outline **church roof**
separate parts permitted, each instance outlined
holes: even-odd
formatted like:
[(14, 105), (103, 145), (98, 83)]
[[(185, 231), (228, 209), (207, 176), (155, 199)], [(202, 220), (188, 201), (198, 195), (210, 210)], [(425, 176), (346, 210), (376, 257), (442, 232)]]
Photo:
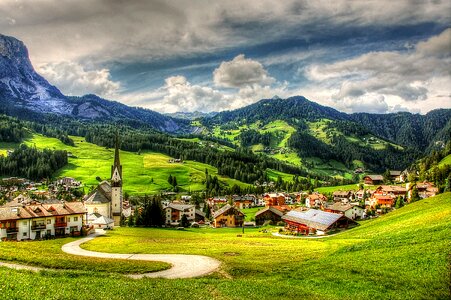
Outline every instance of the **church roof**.
[(98, 186), (91, 194), (89, 194), (85, 201), (85, 203), (89, 204), (90, 203), (106, 203), (111, 202), (111, 186), (109, 182), (106, 181), (102, 181)]
[(92, 224), (99, 225), (108, 225), (114, 223), (114, 220), (109, 218), (102, 215), (103, 216), (101, 216), (92, 222)]

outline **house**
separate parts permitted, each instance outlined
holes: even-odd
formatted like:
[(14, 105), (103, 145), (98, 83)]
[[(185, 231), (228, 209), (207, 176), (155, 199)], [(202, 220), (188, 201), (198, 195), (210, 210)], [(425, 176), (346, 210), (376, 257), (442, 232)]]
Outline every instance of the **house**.
[(382, 184), (384, 179), (382, 175), (366, 175), (363, 179), (365, 184), (372, 185)]
[(401, 173), (403, 172), (399, 171), (391, 170), (389, 172), (391, 181), (395, 182), (399, 182), (403, 181), (401, 179)]
[(282, 220), (282, 216), (284, 215), (284, 212), (272, 206), (268, 207), (266, 207), (258, 211), (255, 215), (255, 219), (256, 225), (262, 225), (268, 220), (273, 221), (271, 222), (276, 223)]
[(305, 200), (305, 203), (306, 207), (311, 208), (318, 208), (325, 204), (327, 201), (327, 197), (319, 193), (314, 193), (309, 195), (308, 195)]
[(377, 187), (373, 195), (389, 195), (394, 197), (395, 198), (399, 196), (403, 197), (403, 199), (406, 195), (407, 191), (405, 187), (389, 185), (382, 185), (378, 187)]
[(241, 196), (233, 195), (232, 197), (234, 205), (235, 206), (239, 209), (250, 208), (255, 206), (256, 204), (257, 199), (256, 198), (254, 195), (247, 195)]
[(264, 195), (263, 199), (265, 202), (265, 206), (280, 206), (285, 205), (286, 197), (284, 194), (280, 193), (269, 193)]
[(291, 211), (282, 217), (282, 219), (286, 224), (286, 229), (292, 231), (299, 233), (309, 235), (307, 234), (311, 233), (323, 234), (335, 228), (346, 228), (350, 225), (354, 225), (357, 223), (352, 220), (341, 214), (332, 213), (314, 209), (310, 209), (306, 211)]
[(345, 204), (341, 202), (335, 202), (335, 203), (324, 208), (324, 211), (334, 213), (342, 214), (346, 216), (348, 218), (352, 220), (361, 219), (365, 217), (365, 209), (357, 205), (347, 204)]
[(24, 202), (20, 205), (7, 205), (0, 207), (0, 238), (11, 240), (29, 240), (40, 239), (44, 237), (54, 237), (65, 236), (71, 234), (80, 236), (82, 227), (84, 223), (84, 218), (86, 211), (81, 202), (68, 202), (48, 204), (44, 204), (37, 201)]
[(417, 183), (416, 185), (418, 192), (419, 196), (424, 199), (425, 198), (431, 197), (436, 195), (438, 192), (438, 188), (434, 186), (434, 184), (430, 182), (426, 181), (425, 181), (421, 183)]
[(352, 199), (353, 193), (350, 191), (334, 191), (333, 194), (333, 201), (336, 202), (340, 202), (347, 203), (351, 201)]
[(239, 210), (233, 206), (227, 204), (219, 210), (213, 215), (214, 221), (214, 227), (241, 227), (243, 224), (245, 215)]
[(389, 207), (393, 207), (395, 203), (396, 197), (391, 195), (378, 195), (374, 194), (370, 200), (369, 199), (370, 204), (369, 206), (373, 208), (377, 207), (375, 206), (377, 205)]
[(196, 214), (195, 205), (179, 204), (174, 203), (170, 203), (167, 207), (164, 208), (165, 214), (165, 224), (170, 225), (175, 225), (180, 223), (182, 219), (182, 218), (184, 214), (189, 222), (194, 222), (196, 217), (195, 214)]
[(216, 197), (210, 198), (207, 200), (207, 204), (211, 207), (215, 207), (213, 206), (225, 204), (227, 203), (227, 198), (224, 196), (220, 196)]

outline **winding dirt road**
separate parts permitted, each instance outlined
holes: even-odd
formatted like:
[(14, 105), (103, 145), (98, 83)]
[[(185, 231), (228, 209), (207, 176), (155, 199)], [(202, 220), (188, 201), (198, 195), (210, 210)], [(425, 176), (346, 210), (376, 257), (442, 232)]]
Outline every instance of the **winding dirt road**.
[[(173, 266), (169, 269), (150, 273), (140, 274), (135, 274), (125, 275), (131, 278), (138, 279), (146, 277), (151, 278), (165, 278), (169, 279), (190, 278), (204, 276), (214, 272), (219, 269), (221, 262), (213, 258), (199, 255), (169, 254), (127, 254), (107, 253), (90, 251), (80, 248), (80, 245), (106, 233), (102, 230), (87, 237), (69, 243), (62, 246), (62, 251), (69, 254), (90, 257), (117, 259), (152, 261), (159, 261), (168, 263)], [(0, 266), (8, 267), (16, 269), (25, 269), (35, 271), (47, 270), (47, 269), (16, 264), (4, 263), (0, 262)]]

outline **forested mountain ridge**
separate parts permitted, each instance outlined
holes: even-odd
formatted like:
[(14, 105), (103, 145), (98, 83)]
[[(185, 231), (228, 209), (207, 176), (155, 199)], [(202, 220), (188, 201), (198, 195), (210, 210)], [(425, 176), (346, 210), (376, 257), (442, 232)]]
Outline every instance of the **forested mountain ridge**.
[(403, 112), (387, 114), (379, 114), (361, 113), (347, 114), (311, 101), (301, 96), (296, 96), (285, 99), (264, 99), (254, 104), (231, 111), (220, 112), (213, 117), (201, 119), (201, 123), (208, 128), (212, 128), (216, 125), (224, 128), (254, 123), (259, 121), (265, 124), (275, 120), (284, 120), (293, 126), (305, 129), (305, 122), (312, 122), (324, 119), (335, 121), (341, 121), (339, 126), (348, 128), (352, 130), (358, 130), (362, 133), (369, 133), (402, 146), (424, 149), (437, 141), (445, 141), (450, 138), (451, 128), (451, 109), (442, 109), (434, 110), (424, 115)]

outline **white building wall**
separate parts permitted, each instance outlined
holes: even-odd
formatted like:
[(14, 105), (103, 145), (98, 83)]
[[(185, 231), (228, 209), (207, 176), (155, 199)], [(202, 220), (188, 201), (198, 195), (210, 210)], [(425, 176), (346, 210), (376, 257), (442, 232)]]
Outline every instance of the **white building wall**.
[(88, 204), (86, 204), (85, 202), (85, 206), (87, 210), (88, 214), (97, 213), (98, 213), (109, 218), (111, 218), (112, 214), (110, 213), (111, 209), (111, 204), (109, 203)]
[(31, 232), (30, 227), (31, 229), (31, 224), (29, 219), (24, 219), (26, 220), (18, 220), (17, 222), (17, 226), (19, 229), (17, 236), (17, 241), (24, 240), (30, 239), (30, 234)]
[(70, 233), (70, 228), (72, 227), (76, 227), (75, 231), (80, 231), (82, 226), (83, 215), (81, 214), (77, 215), (71, 215), (66, 217), (67, 223), (67, 225), (66, 232)]

